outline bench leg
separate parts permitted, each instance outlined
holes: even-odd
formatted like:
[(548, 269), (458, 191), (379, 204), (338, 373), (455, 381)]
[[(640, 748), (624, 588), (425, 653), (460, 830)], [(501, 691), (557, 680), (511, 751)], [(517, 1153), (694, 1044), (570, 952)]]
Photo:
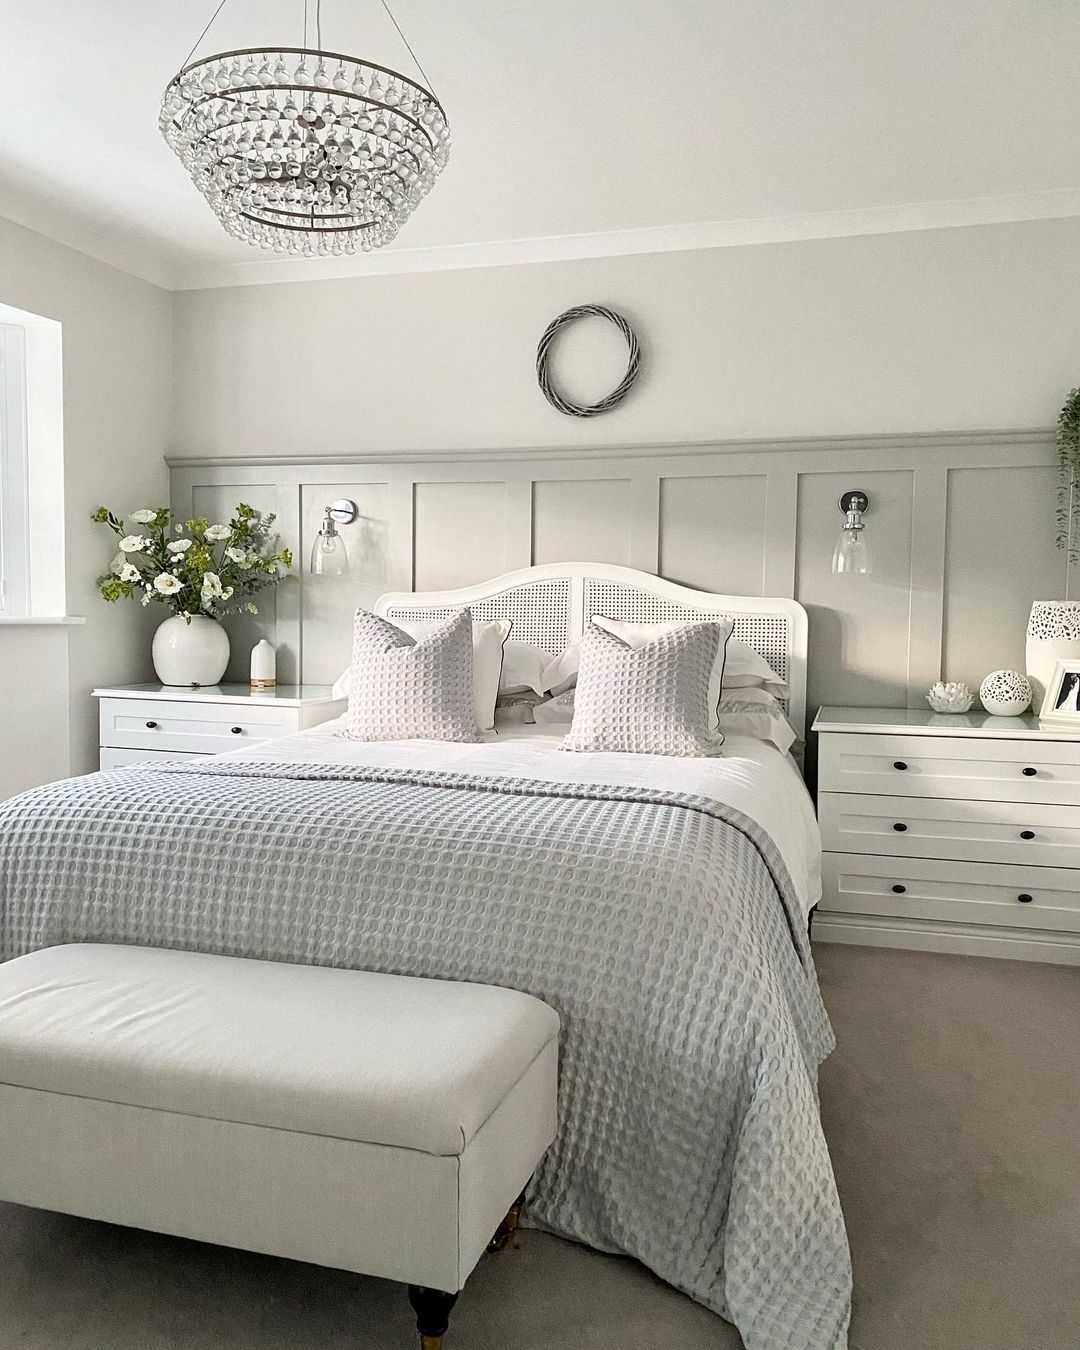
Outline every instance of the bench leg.
[(458, 1297), (458, 1293), (450, 1293), (422, 1286), (408, 1285), (409, 1301), (416, 1314), (416, 1323), (420, 1338), (421, 1350), (442, 1350), (444, 1333), (448, 1330), (449, 1315)]
[(503, 1250), (507, 1245), (519, 1226), (520, 1218), (525, 1202), (524, 1190), (515, 1201), (488, 1244), (488, 1252), (495, 1252)]

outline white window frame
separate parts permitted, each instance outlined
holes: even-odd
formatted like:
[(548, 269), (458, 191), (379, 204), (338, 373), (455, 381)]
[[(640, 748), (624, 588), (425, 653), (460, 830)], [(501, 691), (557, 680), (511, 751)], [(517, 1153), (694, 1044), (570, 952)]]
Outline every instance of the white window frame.
[(19, 325), (0, 323), (0, 617), (25, 617), (30, 611), (30, 553), (25, 330)]

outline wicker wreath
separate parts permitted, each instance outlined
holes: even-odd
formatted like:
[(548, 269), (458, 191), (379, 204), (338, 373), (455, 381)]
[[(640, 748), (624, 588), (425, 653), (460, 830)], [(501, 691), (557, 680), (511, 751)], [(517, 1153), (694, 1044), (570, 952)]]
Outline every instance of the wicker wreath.
[[(621, 315), (602, 305), (586, 304), (568, 309), (551, 322), (540, 340), (537, 351), (536, 364), (538, 382), (545, 397), (557, 410), (565, 414), (582, 418), (592, 417), (609, 410), (618, 404), (628, 393), (638, 374), (640, 363), (640, 348), (633, 330)], [(604, 317), (617, 327), (627, 341), (628, 361), (625, 374), (618, 386), (599, 402), (589, 405), (574, 404), (557, 392), (551, 385), (548, 370), (548, 358), (551, 345), (562, 328), (575, 320), (592, 316)]]

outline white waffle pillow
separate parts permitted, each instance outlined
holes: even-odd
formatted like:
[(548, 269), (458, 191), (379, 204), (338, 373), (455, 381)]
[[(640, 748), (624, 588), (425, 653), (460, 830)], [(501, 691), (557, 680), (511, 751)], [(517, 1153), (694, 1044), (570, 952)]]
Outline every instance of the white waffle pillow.
[(344, 721), (344, 734), (352, 739), (371, 741), (425, 739), (465, 742), (479, 741), (473, 693), (473, 641), (471, 615), (465, 609), (431, 626), (431, 630), (417, 639), (386, 620), (360, 608), (355, 615), (348, 709)]
[(593, 624), (582, 638), (572, 724), (563, 745), (564, 750), (633, 753), (700, 757), (718, 754), (724, 737), (711, 729), (712, 716), (708, 700), (710, 676), (719, 648), (731, 636), (732, 619), (686, 624), (634, 646)]

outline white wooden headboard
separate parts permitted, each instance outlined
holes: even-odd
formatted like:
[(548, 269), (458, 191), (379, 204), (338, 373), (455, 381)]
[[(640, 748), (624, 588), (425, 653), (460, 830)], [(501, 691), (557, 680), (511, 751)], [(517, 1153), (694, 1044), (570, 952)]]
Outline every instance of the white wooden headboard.
[(805, 609), (793, 599), (722, 595), (685, 587), (636, 569), (605, 564), (561, 563), (526, 568), (471, 587), (439, 592), (401, 592), (384, 594), (375, 605), (376, 612), (389, 619), (432, 617), (467, 605), (476, 619), (511, 618), (514, 638), (536, 644), (553, 655), (581, 636), (593, 615), (647, 623), (721, 615), (734, 617), (734, 635), (756, 650), (792, 689), (786, 711), (800, 738), (805, 737), (808, 622)]

